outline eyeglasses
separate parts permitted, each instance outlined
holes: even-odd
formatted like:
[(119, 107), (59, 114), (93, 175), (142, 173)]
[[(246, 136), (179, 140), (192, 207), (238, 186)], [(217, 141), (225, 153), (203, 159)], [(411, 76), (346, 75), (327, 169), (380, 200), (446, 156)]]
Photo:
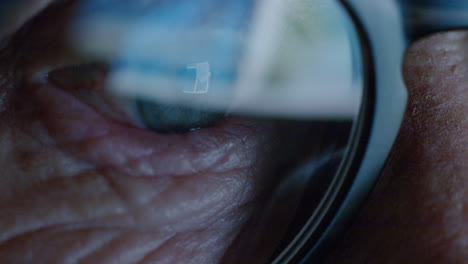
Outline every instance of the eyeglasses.
[[(201, 145), (214, 144), (209, 140), (237, 134), (229, 129), (236, 126), (251, 132), (240, 135), (236, 142), (243, 151), (220, 163), (224, 166), (238, 164), (249, 168), (244, 181), (248, 181), (253, 202), (249, 203), (248, 216), (223, 258), (222, 263), (302, 263), (319, 260), (333, 241), (345, 228), (372, 188), (388, 156), (402, 120), (407, 100), (407, 94), (402, 78), (401, 67), (405, 50), (410, 42), (428, 34), (446, 30), (466, 28), (468, 24), (468, 3), (460, 1), (286, 0), (137, 0), (131, 1), (109, 0), (84, 0), (53, 3), (43, 16), (60, 13), (48, 50), (40, 61), (48, 61), (25, 68), (28, 83), (53, 85), (74, 95), (111, 119), (123, 122), (141, 130), (151, 131), (163, 138), (184, 135)], [(212, 153), (205, 157), (203, 152), (193, 154), (182, 146), (171, 155), (183, 156), (190, 152), (190, 166), (200, 168), (217, 157)], [(233, 149), (233, 143), (222, 143), (220, 148)], [(38, 34), (38, 38), (49, 38), (47, 34)], [(255, 143), (243, 138), (253, 136)], [(197, 135), (204, 135), (203, 140), (197, 140)], [(204, 169), (196, 169), (201, 175)]]

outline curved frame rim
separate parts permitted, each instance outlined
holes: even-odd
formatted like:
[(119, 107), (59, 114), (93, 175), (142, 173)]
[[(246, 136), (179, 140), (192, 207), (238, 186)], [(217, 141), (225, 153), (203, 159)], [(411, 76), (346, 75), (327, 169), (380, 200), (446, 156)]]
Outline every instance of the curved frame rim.
[(393, 1), (388, 1), (384, 3), (377, 3), (372, 0), (340, 0), (358, 20), (361, 28), (367, 35), (370, 56), (374, 67), (372, 73), (374, 77), (373, 82), (369, 88), (374, 90), (373, 106), (369, 109), (371, 117), (364, 126), (370, 126), (368, 135), (364, 134), (358, 135), (357, 140), (367, 142), (367, 147), (360, 161), (353, 157), (353, 166), (357, 166), (351, 185), (332, 219), (316, 244), (300, 262), (319, 261), (336, 237), (343, 232), (368, 196), (377, 180), (384, 165), (389, 155), (398, 134), (404, 115), (408, 98), (408, 94), (403, 81), (402, 70), (402, 63), (407, 46), (407, 41), (405, 37), (404, 27), (399, 6)]

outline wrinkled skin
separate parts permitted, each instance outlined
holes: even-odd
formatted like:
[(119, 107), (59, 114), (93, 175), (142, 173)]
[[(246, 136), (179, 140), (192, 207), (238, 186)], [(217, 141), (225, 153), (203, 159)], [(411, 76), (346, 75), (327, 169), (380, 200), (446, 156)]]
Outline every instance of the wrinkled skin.
[[(0, 240), (0, 258), (3, 263), (213, 263), (218, 260), (235, 236), (249, 209), (249, 203), (255, 193), (253, 180), (255, 156), (263, 140), (256, 126), (246, 121), (229, 120), (218, 128), (195, 131), (186, 135), (159, 135), (110, 118), (63, 90), (38, 83), (29, 82), (30, 77), (42, 69), (57, 63), (56, 59), (68, 58), (67, 52), (60, 41), (63, 30), (55, 25), (68, 17), (61, 7), (59, 13), (44, 16), (27, 29), (26, 37), (11, 41), (2, 54), (2, 104), (0, 138), (1, 151)], [(21, 21), (11, 28), (17, 30), (26, 17), (16, 17), (13, 21)], [(28, 6), (23, 14), (33, 13), (30, 9), (42, 6)]]
[[(258, 157), (269, 150), (265, 146), (272, 127), (245, 120), (231, 119), (215, 130), (202, 130), (186, 135), (160, 136), (104, 117), (93, 109), (63, 92), (43, 85), (26, 85), (21, 81), (48, 60), (48, 52), (61, 52), (56, 47), (40, 49), (40, 54), (28, 53), (36, 43), (29, 43), (21, 48), (8, 49), (1, 61), (0, 100), (0, 168), (0, 259), (6, 263), (216, 263), (230, 245), (252, 209), (251, 204), (258, 191), (256, 176), (261, 169)], [(467, 210), (468, 190), (468, 121), (466, 115), (468, 110), (467, 61), (468, 33), (449, 33), (423, 40), (412, 47), (405, 62), (404, 72), (410, 93), (410, 102), (405, 121), (394, 151), (380, 181), (366, 205), (348, 232), (333, 250), (328, 259), (328, 263), (464, 263), (468, 257), (468, 215)], [(39, 12), (47, 1), (36, 1), (34, 6), (24, 6), (23, 16), (13, 17), (8, 28), (2, 28), (1, 34), (13, 33), (33, 14)]]

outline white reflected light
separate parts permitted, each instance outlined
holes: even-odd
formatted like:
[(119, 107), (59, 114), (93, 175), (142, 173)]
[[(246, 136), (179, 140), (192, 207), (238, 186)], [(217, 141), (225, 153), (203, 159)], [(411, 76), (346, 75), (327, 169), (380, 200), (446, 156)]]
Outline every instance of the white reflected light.
[[(360, 107), (362, 94), (362, 75), (361, 63), (354, 53), (359, 49), (351, 39), (357, 37), (346, 14), (337, 3), (324, 5), (321, 1), (299, 0), (263, 0), (257, 1), (246, 29), (208, 18), (206, 24), (201, 20), (188, 19), (185, 25), (175, 25), (159, 19), (154, 15), (126, 20), (120, 16), (106, 15), (83, 17), (77, 22), (72, 37), (75, 48), (85, 54), (113, 61), (114, 65), (108, 80), (108, 90), (125, 97), (150, 99), (167, 103), (195, 105), (201, 104), (205, 107), (222, 110), (228, 108), (234, 112), (272, 117), (320, 119), (352, 119), (356, 117)], [(224, 8), (220, 16), (231, 17), (229, 8)]]

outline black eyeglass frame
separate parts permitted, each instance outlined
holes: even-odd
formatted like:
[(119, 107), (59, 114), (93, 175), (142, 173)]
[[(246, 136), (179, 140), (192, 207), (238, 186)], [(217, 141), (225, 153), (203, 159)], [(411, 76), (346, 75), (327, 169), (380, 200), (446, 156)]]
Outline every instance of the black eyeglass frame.
[[(403, 59), (409, 44), (419, 38), (436, 32), (468, 28), (468, 2), (453, 0), (402, 0), (398, 1), (352, 0), (336, 0), (342, 4), (352, 19), (359, 34), (364, 68), (364, 88), (363, 101), (359, 118), (354, 126), (349, 148), (338, 171), (323, 200), (309, 219), (306, 225), (289, 246), (273, 259), (271, 263), (318, 263), (324, 257), (335, 240), (346, 228), (369, 194), (378, 178), (396, 139), (405, 113), (408, 97), (402, 74)], [(426, 19), (424, 10), (431, 14), (431, 19)], [(456, 9), (457, 16), (453, 15)]]

